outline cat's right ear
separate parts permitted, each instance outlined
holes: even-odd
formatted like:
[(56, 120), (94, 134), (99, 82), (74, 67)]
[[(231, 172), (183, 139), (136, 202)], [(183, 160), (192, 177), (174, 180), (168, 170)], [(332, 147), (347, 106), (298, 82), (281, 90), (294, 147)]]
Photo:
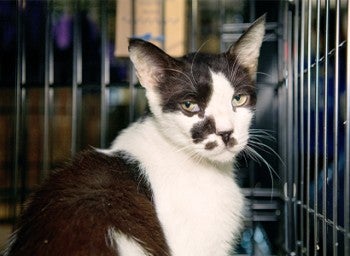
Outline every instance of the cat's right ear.
[(129, 39), (129, 48), (128, 46), (131, 61), (133, 62), (139, 80), (142, 86), (148, 89), (156, 87), (162, 80), (164, 78), (165, 68), (169, 67), (174, 60), (173, 58), (172, 58), (159, 48), (151, 43), (140, 39)]
[(258, 58), (260, 53), (260, 49), (264, 38), (265, 31), (265, 27), (266, 13), (264, 15), (257, 19), (248, 29), (238, 40), (234, 45), (232, 45), (228, 51), (229, 54), (236, 56), (236, 57), (241, 65), (248, 69), (249, 74), (254, 81), (256, 77), (256, 73), (258, 62)]

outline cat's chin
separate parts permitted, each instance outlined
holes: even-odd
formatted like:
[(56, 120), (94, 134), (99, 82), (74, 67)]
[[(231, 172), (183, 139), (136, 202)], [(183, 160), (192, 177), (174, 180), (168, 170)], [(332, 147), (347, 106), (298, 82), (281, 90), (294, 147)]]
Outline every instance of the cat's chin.
[(215, 163), (232, 163), (239, 152), (236, 152), (232, 150), (224, 148), (220, 149), (222, 150), (210, 151), (203, 151), (198, 154), (202, 156), (202, 159), (205, 159), (210, 162)]
[(234, 160), (237, 154), (227, 150), (225, 150), (225, 151), (221, 153), (216, 155), (212, 155), (207, 158), (212, 162), (225, 163), (232, 163)]

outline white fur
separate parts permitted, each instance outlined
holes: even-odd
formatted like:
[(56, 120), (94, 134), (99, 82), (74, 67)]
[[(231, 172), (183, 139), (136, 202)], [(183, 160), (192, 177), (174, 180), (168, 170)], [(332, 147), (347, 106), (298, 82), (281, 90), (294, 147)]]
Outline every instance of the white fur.
[[(243, 197), (234, 180), (232, 169), (234, 156), (244, 147), (247, 141), (248, 128), (252, 114), (249, 110), (238, 109), (234, 113), (231, 103), (234, 91), (225, 77), (221, 74), (212, 73), (214, 88), (213, 94), (205, 115), (212, 115), (215, 119), (220, 130), (234, 130), (234, 135), (240, 143), (232, 149), (227, 149), (219, 135), (212, 134), (202, 143), (194, 144), (191, 137), (190, 130), (194, 123), (203, 120), (196, 116), (188, 117), (180, 113), (163, 113), (159, 105), (159, 99), (153, 91), (148, 90), (148, 98), (155, 117), (150, 117), (141, 122), (133, 124), (118, 137), (109, 151), (122, 150), (129, 152), (142, 163), (142, 168), (152, 187), (156, 210), (173, 255), (178, 256), (196, 255), (207, 256), (221, 256), (228, 255), (234, 238), (238, 235), (241, 227), (243, 204)], [(217, 141), (219, 146), (209, 151), (204, 149), (204, 144), (210, 141)]]
[(107, 243), (119, 253), (118, 255), (123, 256), (151, 256), (151, 254), (147, 253), (142, 247), (139, 242), (138, 243), (135, 239), (131, 238), (120, 232), (115, 230), (113, 227), (110, 227), (107, 232)]
[(138, 158), (143, 165), (143, 169), (152, 186), (157, 213), (165, 232), (166, 237), (174, 256), (199, 255), (227, 255), (234, 235), (239, 231), (241, 224), (241, 210), (243, 206), (242, 196), (232, 176), (230, 164), (224, 164), (219, 167), (206, 161), (199, 162), (187, 155), (184, 151), (180, 151), (159, 133), (157, 125), (154, 120), (148, 120), (143, 123), (137, 123), (132, 126), (116, 140), (113, 149), (121, 149), (129, 152)]

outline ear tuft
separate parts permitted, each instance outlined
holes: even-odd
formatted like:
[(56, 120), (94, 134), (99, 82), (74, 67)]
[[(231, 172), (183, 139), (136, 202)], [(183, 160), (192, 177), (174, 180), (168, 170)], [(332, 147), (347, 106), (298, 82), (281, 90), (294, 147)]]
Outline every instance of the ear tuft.
[(129, 48), (128, 46), (131, 61), (132, 61), (136, 70), (137, 75), (142, 86), (147, 89), (152, 88), (158, 85), (160, 81), (164, 74), (164, 69), (169, 61), (167, 60), (172, 58), (156, 46), (146, 41), (140, 39), (136, 39), (132, 38), (134, 39), (129, 39)]
[(228, 53), (235, 56), (243, 67), (247, 68), (250, 75), (253, 80), (257, 79), (256, 78), (256, 72), (258, 63), (258, 59), (265, 32), (265, 27), (266, 13), (264, 15), (257, 19), (248, 29), (238, 40), (238, 41), (229, 48)]

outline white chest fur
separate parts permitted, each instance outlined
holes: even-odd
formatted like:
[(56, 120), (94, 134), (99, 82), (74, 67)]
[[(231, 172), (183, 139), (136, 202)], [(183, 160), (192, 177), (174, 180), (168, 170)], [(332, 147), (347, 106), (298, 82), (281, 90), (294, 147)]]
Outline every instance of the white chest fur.
[(174, 256), (207, 255), (227, 255), (233, 241), (241, 227), (241, 214), (243, 206), (243, 199), (238, 187), (234, 181), (231, 164), (219, 167), (196, 159), (177, 149), (162, 136), (158, 134), (154, 123), (149, 120), (143, 123), (134, 125), (126, 130), (126, 132), (119, 136), (113, 145), (112, 150), (126, 150), (135, 156), (142, 164), (146, 175), (152, 186), (157, 213), (164, 229), (167, 240)]

